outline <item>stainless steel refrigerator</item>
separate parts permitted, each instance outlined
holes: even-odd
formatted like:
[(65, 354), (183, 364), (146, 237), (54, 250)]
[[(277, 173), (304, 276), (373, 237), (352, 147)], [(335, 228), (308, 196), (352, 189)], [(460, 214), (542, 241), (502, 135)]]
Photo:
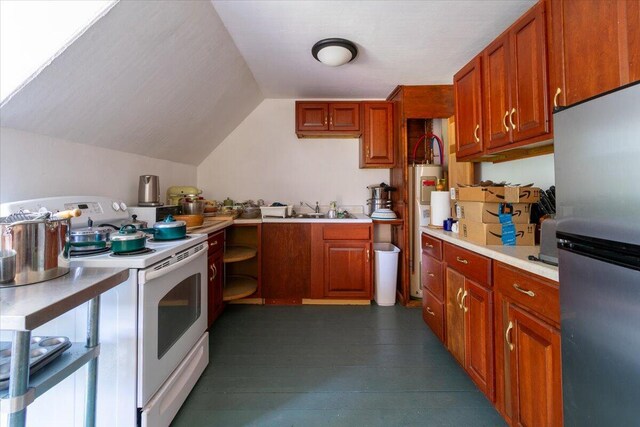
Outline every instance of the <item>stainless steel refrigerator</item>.
[(637, 426), (640, 422), (640, 85), (637, 84), (568, 108), (554, 114), (555, 173), (556, 177), (562, 345), (563, 397), (565, 426)]

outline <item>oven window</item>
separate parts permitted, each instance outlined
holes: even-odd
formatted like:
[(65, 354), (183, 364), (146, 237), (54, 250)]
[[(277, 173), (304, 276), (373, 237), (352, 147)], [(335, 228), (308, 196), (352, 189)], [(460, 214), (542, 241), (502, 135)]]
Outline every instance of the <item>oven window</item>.
[(201, 315), (201, 300), (200, 287), (201, 275), (198, 273), (187, 278), (178, 284), (159, 301), (158, 312), (158, 359), (161, 359), (164, 354), (168, 351)]

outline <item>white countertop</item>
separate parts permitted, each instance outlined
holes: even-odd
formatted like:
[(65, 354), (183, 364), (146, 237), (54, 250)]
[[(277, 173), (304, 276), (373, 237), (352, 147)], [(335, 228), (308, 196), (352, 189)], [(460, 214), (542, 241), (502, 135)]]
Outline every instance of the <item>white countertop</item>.
[(545, 278), (559, 282), (558, 267), (549, 265), (538, 261), (532, 261), (528, 259), (529, 255), (539, 256), (539, 246), (510, 246), (488, 245), (480, 245), (460, 238), (457, 233), (447, 232), (440, 229), (434, 229), (427, 227), (421, 227), (421, 231), (429, 235), (442, 240), (512, 266)]
[(272, 217), (262, 218), (262, 223), (335, 223), (339, 224), (346, 223), (344, 224), (363, 223), (372, 223), (372, 219), (366, 215), (361, 213), (352, 213), (350, 214), (356, 218), (343, 219), (335, 218), (337, 219), (323, 218), (280, 218)]

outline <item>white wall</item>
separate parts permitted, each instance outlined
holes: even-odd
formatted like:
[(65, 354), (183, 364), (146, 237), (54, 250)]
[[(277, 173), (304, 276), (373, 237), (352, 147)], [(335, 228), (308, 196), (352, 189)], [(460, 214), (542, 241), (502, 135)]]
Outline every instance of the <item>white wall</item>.
[(163, 199), (169, 185), (194, 185), (196, 181), (196, 170), (195, 166), (80, 144), (8, 128), (0, 128), (0, 202), (65, 195), (94, 195), (115, 196), (131, 205), (137, 204), (137, 192), (139, 175), (151, 174), (160, 176), (161, 194)]
[(547, 189), (555, 183), (554, 164), (554, 154), (547, 155), (495, 164), (489, 163), (479, 163), (476, 169), (476, 183), (480, 180), (491, 180), (495, 182), (505, 181), (517, 184), (524, 184), (534, 183), (536, 187)]
[(389, 169), (359, 169), (359, 139), (298, 139), (295, 134), (295, 100), (265, 99), (198, 167), (198, 186), (203, 189), (206, 197), (220, 200), (229, 197), (237, 201), (262, 198), (267, 202), (277, 201), (296, 204), (302, 201), (312, 204), (318, 201), (323, 205), (334, 199), (343, 205), (365, 205), (369, 194), (367, 185), (389, 182)]

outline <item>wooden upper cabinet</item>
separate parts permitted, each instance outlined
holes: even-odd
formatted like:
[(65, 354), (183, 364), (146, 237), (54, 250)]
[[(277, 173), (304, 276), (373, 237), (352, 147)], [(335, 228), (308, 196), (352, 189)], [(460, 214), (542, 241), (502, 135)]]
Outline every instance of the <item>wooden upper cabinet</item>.
[(328, 103), (329, 119), (329, 131), (360, 131), (360, 103)]
[(393, 104), (390, 102), (364, 102), (362, 110), (363, 114), (362, 123), (362, 135), (360, 141), (361, 145), (360, 150), (360, 168), (392, 168), (395, 162), (394, 149), (393, 126)]
[(481, 56), (477, 56), (454, 76), (454, 85), (456, 128), (456, 155), (458, 159), (463, 157), (481, 153), (483, 149), (482, 136), (483, 132), (482, 127), (482, 93)]
[(509, 124), (509, 115), (511, 108), (510, 102), (509, 59), (509, 35), (504, 35), (487, 47), (483, 53), (484, 70), (485, 118), (485, 136), (488, 148), (494, 148), (506, 145), (511, 141), (511, 128)]
[(526, 312), (510, 304), (508, 314), (509, 324), (505, 335), (508, 341), (512, 408), (511, 418), (512, 425), (533, 426), (562, 426), (562, 388), (560, 335), (559, 331)]
[(550, 92), (554, 99), (554, 106), (559, 107), (571, 105), (640, 79), (640, 42), (638, 32), (640, 21), (640, 8), (638, 0), (546, 0), (551, 9), (552, 84)]
[(546, 45), (544, 11), (544, 4), (540, 3), (532, 8), (502, 35), (486, 48), (483, 54), (483, 68), (484, 72), (483, 93), (485, 104), (484, 117), (486, 148), (494, 149), (538, 137), (549, 133), (550, 127), (549, 118)]
[(509, 121), (513, 134), (513, 143), (533, 138), (548, 133), (550, 128), (549, 119), (547, 68), (546, 41), (544, 11), (544, 3), (539, 3), (531, 9), (513, 25), (509, 33), (511, 48), (510, 79), (511, 85), (511, 109), (509, 113)]
[(329, 107), (327, 103), (300, 103), (296, 102), (296, 131), (325, 131), (329, 129), (328, 122), (328, 109)]
[(304, 101), (296, 101), (296, 134), (300, 137), (357, 137), (361, 135), (360, 116), (361, 102), (338, 102)]

